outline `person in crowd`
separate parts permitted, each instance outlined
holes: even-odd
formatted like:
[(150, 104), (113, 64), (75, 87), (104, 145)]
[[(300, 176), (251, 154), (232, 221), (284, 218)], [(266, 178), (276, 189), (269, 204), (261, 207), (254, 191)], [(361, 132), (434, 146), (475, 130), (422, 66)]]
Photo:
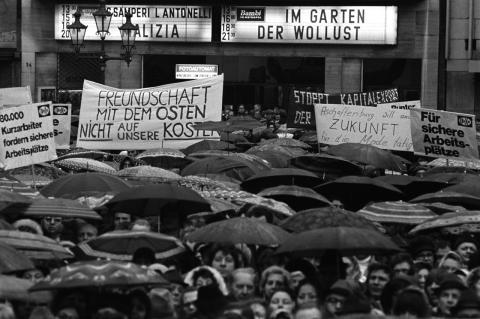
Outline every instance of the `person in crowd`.
[(392, 314), (392, 309), (395, 299), (400, 291), (405, 288), (416, 284), (414, 278), (404, 274), (399, 274), (391, 279), (385, 286), (382, 291), (380, 298), (380, 302), (381, 306), (380, 310), (385, 314), (388, 315)]
[(290, 275), (284, 268), (277, 266), (273, 265), (265, 269), (262, 273), (260, 281), (259, 288), (261, 294), (265, 301), (269, 300), (274, 292), (278, 290), (284, 290), (289, 289), (290, 281)]
[(456, 253), (452, 251), (450, 251), (443, 256), (438, 265), (438, 269), (439, 268), (443, 269), (450, 273), (455, 273), (462, 268), (463, 260), (461, 256)]
[(252, 268), (238, 268), (233, 270), (231, 274), (230, 285), (230, 294), (233, 299), (239, 301), (251, 299), (255, 297), (255, 289), (257, 282), (256, 278), (257, 276), (255, 270)]
[(421, 289), (426, 289), (426, 285), (427, 279), (429, 274), (432, 269), (432, 264), (428, 262), (419, 262), (415, 263), (413, 268), (414, 270), (414, 275), (418, 285)]
[(217, 287), (226, 295), (228, 294), (227, 286), (224, 279), (218, 270), (212, 267), (208, 266), (200, 266), (193, 269), (185, 275), (184, 281), (187, 285), (196, 287), (197, 289), (203, 286), (213, 285)]
[(114, 215), (114, 230), (126, 230), (130, 229), (130, 224), (132, 221), (131, 215), (125, 212), (116, 212)]
[(36, 283), (40, 281), (46, 277), (46, 275), (48, 272), (45, 268), (38, 266), (37, 267), (33, 269), (27, 270), (21, 275), (21, 278), (26, 279), (34, 283)]
[(77, 235), (77, 244), (79, 244), (85, 242), (98, 236), (98, 229), (94, 225), (86, 223), (82, 223), (78, 228)]
[(468, 264), (472, 255), (476, 253), (478, 249), (478, 244), (476, 239), (473, 234), (462, 234), (456, 239), (452, 246), (453, 250), (462, 258), (463, 263), (461, 268), (468, 268)]
[(404, 316), (418, 318), (430, 318), (430, 306), (428, 302), (428, 299), (423, 290), (418, 287), (414, 286), (409, 286), (400, 291), (394, 300), (392, 314), (396, 316)]
[(409, 252), (411, 253), (414, 263), (420, 263), (418, 262), (428, 263), (432, 267), (434, 266), (435, 258), (435, 247), (433, 241), (433, 239), (427, 236), (417, 236), (409, 242)]
[(249, 300), (249, 306), (253, 313), (254, 319), (266, 319), (267, 317), (267, 310), (262, 299), (258, 298), (254, 298)]
[(367, 279), (366, 283), (367, 289), (367, 295), (370, 299), (372, 306), (377, 309), (381, 309), (380, 297), (384, 288), (390, 279), (390, 271), (389, 267), (385, 264), (378, 263), (374, 263), (369, 266), (367, 273)]
[(452, 315), (451, 311), (457, 304), (460, 298), (462, 291), (466, 289), (465, 285), (459, 277), (452, 273), (448, 273), (442, 279), (436, 293), (438, 297), (438, 305), (433, 311), (433, 315), (441, 317), (448, 317)]
[(478, 297), (478, 293), (471, 289), (467, 289), (462, 292), (460, 297), (455, 307), (452, 308), (451, 311), (452, 316), (456, 318), (480, 318), (480, 298)]
[(277, 318), (278, 314), (283, 311), (286, 312), (290, 319), (293, 315), (293, 311), (295, 304), (291, 295), (288, 291), (284, 290), (278, 290), (273, 293), (268, 301), (269, 318)]
[(450, 246), (450, 242), (448, 240), (440, 239), (438, 241), (437, 239), (435, 246), (436, 247), (435, 254), (435, 258), (436, 264), (438, 267), (438, 265), (445, 255), (452, 250)]
[(46, 216), (41, 219), (41, 224), (42, 230), (44, 235), (53, 239), (57, 241), (61, 241), (61, 235), (64, 230), (62, 217), (54, 216)]
[(409, 253), (398, 253), (391, 258), (390, 264), (391, 272), (391, 276), (393, 277), (397, 276), (401, 274), (406, 275), (412, 275), (413, 273), (413, 261)]
[(320, 300), (322, 300), (322, 297), (320, 293), (320, 290), (315, 282), (310, 280), (304, 279), (296, 287), (293, 295), (295, 299), (296, 306), (299, 307), (303, 305), (310, 304), (320, 304)]
[(241, 252), (233, 246), (217, 245), (212, 245), (207, 253), (206, 261), (208, 265), (218, 270), (223, 277), (226, 278), (230, 275), (233, 270), (244, 266), (244, 262), (243, 257)]
[(195, 287), (189, 287), (184, 290), (181, 300), (179, 316), (180, 315), (181, 318), (189, 319), (194, 318), (197, 312), (197, 309), (196, 302), (198, 298), (198, 289)]
[(351, 285), (348, 281), (344, 280), (337, 280), (330, 288), (327, 293), (324, 303), (324, 318), (332, 318), (340, 315), (341, 314), (347, 298), (354, 293)]
[(225, 309), (228, 303), (227, 298), (216, 285), (209, 285), (198, 288), (198, 296), (195, 305), (197, 309), (197, 314), (199, 318), (214, 319), (221, 315)]

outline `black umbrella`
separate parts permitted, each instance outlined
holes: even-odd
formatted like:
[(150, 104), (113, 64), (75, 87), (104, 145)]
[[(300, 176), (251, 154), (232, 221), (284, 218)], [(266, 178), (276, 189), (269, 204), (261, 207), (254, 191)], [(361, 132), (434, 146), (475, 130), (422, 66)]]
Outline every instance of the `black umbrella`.
[(321, 183), (321, 179), (316, 175), (305, 170), (292, 168), (274, 169), (268, 171), (262, 171), (242, 182), (241, 187), (250, 192), (257, 193), (263, 189), (280, 185), (294, 185), (304, 187), (312, 187)]
[(206, 174), (221, 174), (239, 180), (244, 180), (254, 175), (257, 171), (257, 166), (242, 160), (229, 157), (228, 158), (222, 157), (208, 157), (208, 158), (197, 160), (185, 167), (181, 172), (182, 176), (194, 175), (203, 176)]
[(327, 180), (330, 180), (341, 176), (352, 175), (361, 175), (363, 171), (363, 167), (344, 158), (327, 154), (309, 154), (296, 157), (290, 160), (290, 166), (307, 170), (313, 172)]
[(413, 198), (422, 194), (426, 193), (435, 192), (440, 190), (448, 186), (448, 183), (440, 181), (433, 180), (428, 177), (423, 178), (414, 176), (404, 175), (386, 175), (377, 177), (375, 179), (392, 185), (396, 187), (402, 191), (407, 199)]

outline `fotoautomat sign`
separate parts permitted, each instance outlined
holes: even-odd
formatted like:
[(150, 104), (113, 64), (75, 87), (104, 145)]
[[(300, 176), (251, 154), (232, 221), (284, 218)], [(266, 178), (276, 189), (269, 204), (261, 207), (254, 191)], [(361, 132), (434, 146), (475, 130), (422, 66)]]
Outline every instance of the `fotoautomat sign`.
[[(107, 10), (112, 13), (112, 18), (110, 26), (110, 30), (111, 34), (106, 37), (106, 40), (115, 41), (120, 41), (121, 39), (118, 29), (125, 21), (125, 14), (128, 12), (132, 13), (132, 23), (139, 26), (139, 30), (136, 37), (136, 41), (176, 41), (211, 42), (212, 18), (212, 8), (209, 6), (194, 6), (150, 5), (106, 5)], [(92, 13), (99, 7), (94, 4), (89, 5), (63, 4), (55, 5), (55, 40), (70, 40), (70, 35), (67, 26), (73, 23), (74, 19), (73, 15), (80, 6), (82, 10), (81, 22), (87, 26), (85, 40), (99, 40), (95, 23)]]
[(413, 140), (414, 151), (421, 154), (438, 157), (471, 158), (479, 158), (476, 137), (475, 115), (425, 109), (413, 109), (410, 110), (411, 114), (411, 132)]
[(397, 14), (398, 8), (394, 6), (327, 6), (311, 7), (269, 6), (223, 6), (222, 10), (221, 27), (221, 42), (263, 42), (286, 43), (307, 43), (316, 44), (321, 43), (395, 45), (397, 41)]
[(148, 149), (164, 147), (173, 148), (184, 148), (203, 139), (219, 139), (219, 134), (213, 131), (197, 130), (193, 128), (194, 124), (206, 121), (221, 121), (223, 85), (223, 75), (213, 77), (148, 88), (130, 90), (114, 88), (86, 80), (83, 87), (77, 142), (77, 146), (89, 149)]
[(0, 154), (0, 166), (6, 170), (56, 159), (56, 152), (53, 129), (52, 111), (52, 107), (51, 103), (37, 103), (18, 106), (7, 107), (0, 109), (0, 137), (1, 141)]

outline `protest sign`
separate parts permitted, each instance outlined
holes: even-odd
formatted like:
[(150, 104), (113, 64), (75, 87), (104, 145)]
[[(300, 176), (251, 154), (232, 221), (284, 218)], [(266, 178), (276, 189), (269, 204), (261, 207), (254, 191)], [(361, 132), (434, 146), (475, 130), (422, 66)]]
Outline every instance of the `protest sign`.
[(322, 93), (317, 90), (309, 90), (293, 89), (290, 94), (287, 116), (287, 127), (292, 128), (298, 128), (308, 130), (315, 130), (316, 127), (313, 104), (332, 104), (353, 105), (374, 106), (381, 103), (387, 103), (399, 101), (398, 89), (394, 89), (360, 92), (333, 94)]
[(223, 84), (223, 75), (213, 77), (177, 83), (157, 87), (138, 89), (118, 89), (85, 80), (83, 88), (77, 140), (77, 146), (89, 149), (147, 149), (163, 147), (174, 148), (184, 148), (203, 139), (219, 139), (218, 133), (214, 131), (197, 130), (192, 127), (197, 123), (221, 120)]
[(6, 170), (56, 159), (56, 153), (53, 129), (52, 108), (51, 103), (37, 103), (13, 107), (7, 107), (0, 109), (0, 136), (1, 140), (0, 157), (1, 167)]
[(411, 115), (411, 133), (413, 140), (413, 147), (415, 152), (420, 154), (439, 157), (470, 158), (478, 158), (478, 151), (476, 137), (475, 115), (458, 113), (418, 108), (410, 109)]
[(375, 105), (379, 108), (396, 109), (401, 109), (408, 110), (412, 108), (420, 108), (421, 106), (421, 101), (419, 100), (415, 100), (413, 101), (405, 101), (389, 103), (382, 103)]
[(369, 144), (384, 149), (407, 151), (412, 151), (412, 139), (410, 135), (410, 115), (408, 110), (382, 109), (371, 107), (331, 104), (315, 104), (315, 115), (316, 121), (318, 142), (321, 143), (334, 145), (344, 143), (356, 143)]
[(52, 104), (53, 112), (53, 117), (54, 135), (56, 147), (58, 149), (69, 149), (70, 147), (71, 118), (71, 104)]
[(0, 106), (13, 105), (21, 105), (28, 104), (32, 103), (31, 91), (29, 86), (24, 87), (18, 87), (4, 88), (0, 88)]

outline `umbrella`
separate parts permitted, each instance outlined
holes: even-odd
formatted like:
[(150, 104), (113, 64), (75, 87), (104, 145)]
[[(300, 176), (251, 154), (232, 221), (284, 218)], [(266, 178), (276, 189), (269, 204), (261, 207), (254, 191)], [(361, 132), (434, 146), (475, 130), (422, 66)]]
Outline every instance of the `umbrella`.
[(424, 174), (425, 177), (429, 180), (430, 180), (447, 183), (451, 185), (460, 183), (473, 181), (474, 182), (480, 182), (480, 176), (475, 174), (470, 173), (458, 172), (451, 172), (447, 173), (442, 173)]
[(175, 149), (161, 148), (159, 149), (154, 149), (145, 151), (137, 155), (136, 159), (141, 160), (145, 162), (150, 165), (167, 169), (174, 168), (182, 168), (192, 162), (185, 158), (185, 153)]
[(446, 182), (434, 180), (429, 177), (422, 178), (420, 177), (405, 175), (387, 175), (375, 177), (375, 179), (392, 185), (398, 188), (405, 194), (406, 198), (412, 198), (420, 195), (426, 193), (435, 192), (440, 190), (448, 186)]
[(480, 232), (480, 211), (460, 211), (458, 212), (453, 212), (445, 213), (435, 218), (428, 220), (417, 226), (412, 229), (409, 233), (412, 234), (429, 230), (435, 230), (441, 228), (446, 228), (448, 227), (453, 228), (456, 226), (470, 225), (466, 229), (470, 232)]
[(19, 207), (23, 207), (28, 205), (32, 203), (32, 199), (26, 196), (16, 192), (3, 189), (0, 189), (0, 210), (1, 210), (10, 206)]
[(228, 188), (240, 190), (240, 181), (234, 178), (225, 175), (219, 174), (203, 174), (202, 177), (208, 178), (212, 180), (216, 180), (216, 181), (221, 183), (228, 187)]
[(255, 218), (237, 217), (212, 223), (202, 227), (194, 231), (187, 236), (187, 240), (194, 242), (236, 244), (246, 244), (270, 246), (277, 245), (285, 241), (290, 236), (286, 231), (279, 227), (257, 219)]
[(436, 214), (429, 209), (421, 205), (417, 204), (400, 201), (388, 201), (384, 202), (378, 202), (370, 204), (358, 211), (359, 214), (370, 220), (382, 223), (411, 224), (417, 225), (427, 220), (437, 216)]
[(103, 160), (110, 156), (111, 154), (109, 153), (97, 150), (77, 149), (71, 151), (70, 152), (58, 157), (57, 160), (60, 160), (72, 158), (84, 158), (98, 160)]
[(290, 159), (290, 166), (310, 171), (320, 176), (324, 176), (324, 179), (333, 179), (341, 176), (352, 175), (362, 175), (363, 167), (344, 158), (327, 154), (307, 154)]
[(165, 285), (169, 283), (157, 272), (142, 268), (138, 265), (128, 262), (97, 260), (98, 261), (78, 262), (59, 268), (55, 269), (44, 279), (33, 286), (29, 291), (50, 290), (73, 288), (104, 287), (126, 287), (156, 285)]
[(186, 176), (182, 177), (176, 181), (179, 185), (191, 189), (195, 191), (212, 190), (217, 189), (228, 189), (229, 187), (227, 182), (225, 182), (205, 177), (190, 175), (192, 176)]
[(116, 171), (113, 167), (102, 162), (96, 160), (84, 158), (68, 158), (70, 159), (58, 160), (54, 162), (56, 166), (69, 171), (78, 172), (84, 172), (88, 171), (93, 172), (97, 172), (110, 174), (114, 174)]
[(213, 157), (209, 157), (207, 158), (195, 161), (184, 168), (181, 172), (181, 176), (196, 175), (202, 176), (206, 174), (220, 174), (239, 180), (244, 180), (254, 175), (257, 171), (256, 166), (233, 158)]
[(478, 171), (464, 167), (460, 167), (448, 166), (446, 167), (434, 167), (430, 169), (423, 173), (423, 176), (427, 176), (435, 174), (446, 173), (451, 173), (472, 174), (476, 174), (479, 172)]
[(117, 192), (129, 190), (131, 186), (121, 179), (115, 176), (99, 173), (77, 173), (59, 178), (43, 188), (40, 193), (47, 197), (60, 197), (70, 195), (81, 196), (82, 194), (94, 192)]
[(16, 230), (0, 230), (0, 242), (11, 246), (19, 250), (19, 251), (32, 258), (39, 259), (64, 259), (73, 257), (73, 254), (54, 240), (45, 236)]
[(235, 116), (226, 121), (207, 121), (196, 124), (192, 126), (197, 130), (208, 130), (221, 132), (230, 133), (237, 131), (240, 131), (254, 129), (263, 126), (261, 122), (254, 119), (254, 118), (247, 116)]
[(52, 295), (47, 292), (29, 292), (28, 289), (32, 287), (33, 283), (32, 281), (15, 277), (14, 276), (0, 275), (0, 299), (10, 301), (19, 301), (28, 302), (36, 304), (44, 304), (49, 303), (52, 299)]
[(208, 150), (206, 151), (197, 152), (189, 154), (189, 158), (198, 159), (206, 158), (211, 157), (216, 157), (231, 158), (246, 164), (247, 166), (256, 168), (254, 170), (267, 170), (271, 169), (271, 165), (265, 160), (257, 156), (252, 154), (240, 153), (234, 153), (225, 151), (217, 150)]
[(309, 149), (313, 148), (310, 145), (298, 140), (289, 138), (273, 138), (275, 139), (270, 139), (264, 140), (258, 144), (261, 145), (268, 145), (266, 144), (273, 145), (277, 145), (290, 148), (292, 147), (296, 148)]
[(266, 150), (264, 151), (253, 151), (249, 153), (248, 154), (256, 156), (265, 160), (269, 163), (271, 167), (276, 168), (285, 168), (289, 167), (289, 160), (294, 157), (292, 157), (292, 155), (282, 152), (275, 151), (271, 150), (270, 151)]
[(199, 142), (195, 143), (184, 149), (184, 153), (188, 155), (192, 153), (208, 150), (226, 150), (233, 151), (236, 149), (235, 145), (223, 141), (215, 140), (208, 140), (206, 139)]
[(422, 195), (410, 200), (410, 202), (415, 203), (429, 203), (438, 202), (451, 205), (456, 205), (461, 206), (467, 209), (480, 209), (480, 197), (475, 196), (461, 193), (446, 191), (440, 191), (433, 193), (429, 193)]
[(265, 189), (258, 193), (257, 195), (264, 197), (270, 198), (287, 203), (290, 207), (296, 211), (304, 210), (310, 208), (326, 206), (330, 206), (331, 202), (327, 199), (321, 195), (309, 188), (301, 187), (293, 185), (282, 185), (278, 186)]
[(305, 187), (312, 187), (321, 183), (321, 179), (316, 175), (305, 170), (292, 168), (274, 169), (268, 171), (263, 171), (258, 173), (246, 180), (242, 182), (241, 187), (245, 190), (256, 193), (266, 188), (282, 185), (295, 185)]
[(422, 203), (422, 207), (423, 206), (431, 210), (438, 215), (440, 215), (449, 212), (454, 212), (458, 211), (465, 210), (465, 208), (461, 206), (458, 206), (450, 205), (438, 202), (435, 202), (431, 203)]
[(220, 135), (220, 140), (226, 142), (234, 144), (252, 144), (254, 143), (250, 143), (245, 136), (239, 134), (229, 133), (222, 132)]
[(476, 197), (480, 197), (480, 178), (479, 178), (475, 180), (467, 180), (458, 184), (447, 187), (443, 189), (443, 191), (450, 192), (454, 192), (466, 194), (476, 196)]
[(330, 250), (334, 250), (346, 255), (389, 253), (400, 251), (400, 248), (388, 237), (378, 231), (364, 228), (348, 227), (325, 227), (327, 228), (316, 229), (294, 234), (289, 238), (278, 248), (277, 253), (292, 253), (305, 256), (317, 256), (321, 251)]
[(344, 176), (333, 181), (325, 183), (316, 187), (315, 190), (332, 201), (335, 200), (339, 200), (344, 204), (346, 208), (353, 210), (357, 210), (364, 206), (370, 201), (391, 200), (397, 200), (402, 198), (402, 192), (398, 189), (391, 185), (365, 176)]
[(11, 176), (18, 180), (26, 185), (30, 187), (41, 187), (46, 185), (50, 183), (53, 179), (49, 177), (41, 175), (33, 174), (35, 175), (29, 174), (15, 174)]
[(2, 190), (3, 191), (9, 191), (14, 192), (18, 194), (23, 195), (29, 198), (35, 198), (39, 196), (41, 194), (35, 189), (34, 189), (27, 185), (21, 182), (17, 179), (7, 174), (8, 175), (1, 176), (0, 179), (0, 194)]
[(253, 146), (248, 150), (244, 153), (251, 154), (255, 154), (258, 152), (271, 151), (283, 153), (292, 157), (295, 157), (303, 155), (307, 153), (306, 151), (300, 148), (292, 148), (271, 144), (267, 144), (265, 145)]
[(114, 260), (130, 261), (137, 250), (145, 247), (151, 249), (155, 254), (155, 258), (159, 260), (169, 258), (185, 252), (183, 244), (177, 238), (154, 232), (122, 230), (120, 231), (108, 232), (86, 242), (79, 244), (78, 247), (85, 255), (96, 258), (104, 258)]
[(187, 188), (170, 184), (152, 184), (133, 188), (127, 191), (119, 193), (110, 200), (106, 205), (111, 211), (117, 211), (126, 212), (138, 216), (159, 216), (169, 213), (187, 215), (193, 213), (204, 211), (210, 211), (210, 204), (205, 200), (196, 192)]
[(390, 151), (378, 148), (372, 145), (356, 143), (344, 143), (328, 147), (327, 153), (364, 164), (373, 166), (380, 169), (387, 169), (395, 171), (405, 171), (407, 167), (402, 163), (407, 163), (408, 161), (393, 154)]
[(462, 160), (454, 159), (448, 158), (450, 159), (442, 158), (437, 158), (437, 159), (431, 161), (431, 162), (427, 163), (427, 165), (437, 167), (462, 167), (471, 169), (480, 170), (480, 161), (471, 159), (469, 160)]
[(331, 207), (326, 207), (310, 209), (298, 212), (298, 213), (284, 220), (280, 225), (282, 228), (295, 233), (299, 233), (304, 231), (328, 227), (338, 227), (338, 226), (363, 228), (376, 229), (373, 223), (361, 216), (353, 212), (336, 207), (330, 206)]
[(181, 176), (173, 172), (159, 167), (147, 166), (141, 166), (129, 167), (116, 172), (116, 176), (127, 179), (132, 180), (162, 181), (163, 180), (179, 179)]
[(101, 216), (87, 206), (80, 203), (76, 200), (61, 198), (39, 198), (27, 207), (21, 208), (11, 208), (9, 207), (1, 211), (0, 215), (7, 216), (15, 219), (19, 216), (38, 217), (50, 216), (69, 218), (81, 218), (86, 219), (101, 220)]
[(26, 256), (11, 246), (4, 243), (0, 241), (0, 273), (10, 273), (34, 269), (35, 267), (31, 260)]

